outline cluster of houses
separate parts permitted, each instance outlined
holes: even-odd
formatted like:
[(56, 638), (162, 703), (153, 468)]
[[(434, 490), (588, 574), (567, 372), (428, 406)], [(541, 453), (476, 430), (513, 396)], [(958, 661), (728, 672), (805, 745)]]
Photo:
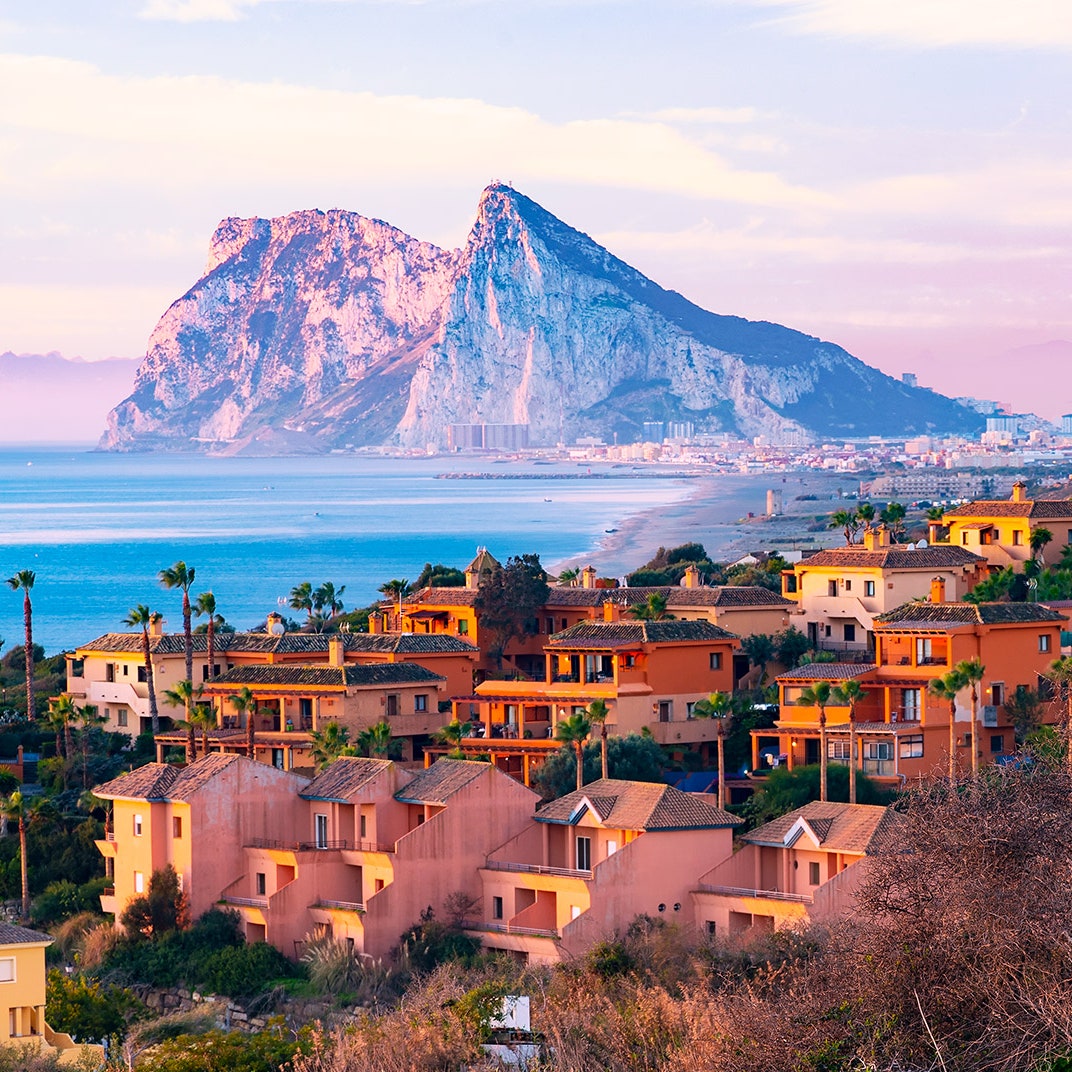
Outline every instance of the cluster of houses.
[[(662, 785), (602, 779), (543, 805), (530, 787), (532, 774), (559, 746), (557, 725), (598, 700), (606, 704), (608, 734), (649, 733), (670, 751), (708, 750), (721, 727), (693, 715), (695, 705), (715, 691), (730, 693), (762, 674), (741, 651), (742, 638), (797, 627), (837, 661), (812, 662), (776, 675), (780, 713), (774, 727), (753, 731), (752, 775), (771, 765), (817, 764), (824, 741), (829, 763), (847, 763), (855, 739), (858, 768), (892, 785), (1003, 760), (1017, 748), (1006, 702), (1022, 688), (1036, 689), (1061, 649), (1068, 607), (1035, 603), (966, 603), (962, 597), (994, 568), (1025, 563), (1042, 520), (1058, 546), (1072, 542), (1072, 501), (1028, 501), (1020, 484), (1007, 501), (973, 503), (946, 517), (948, 540), (919, 546), (892, 544), (884, 527), (866, 530), (862, 543), (804, 557), (784, 574), (782, 594), (761, 587), (707, 586), (693, 568), (679, 586), (637, 589), (602, 588), (589, 568), (575, 585), (554, 585), (527, 632), (493, 659), (475, 606), (482, 582), (499, 566), (485, 550), (469, 566), (464, 587), (423, 589), (374, 613), (368, 634), (288, 634), (270, 619), (266, 632), (218, 635), (210, 669), (206, 636), (195, 636), (195, 675), (216, 715), (206, 755), (186, 766), (163, 762), (166, 747), (186, 741), (184, 733), (160, 732), (158, 760), (95, 789), (114, 805), (111, 829), (99, 846), (115, 879), (102, 904), (118, 914), (164, 864), (175, 866), (194, 915), (220, 902), (239, 911), (248, 939), (268, 941), (292, 956), (312, 934), (329, 933), (359, 953), (382, 957), (427, 906), (470, 905), (462, 924), (487, 945), (539, 963), (574, 955), (642, 913), (717, 933), (781, 926), (845, 909), (865, 869), (858, 868), (894, 818), (883, 808), (819, 801), (734, 840), (735, 819), (709, 798)], [(67, 691), (80, 704), (95, 703), (109, 730), (136, 735), (150, 728), (142, 634), (107, 634), (69, 655)], [(333, 722), (355, 734), (384, 722), (401, 746), (401, 759), (342, 757), (318, 771), (312, 759), (317, 733)], [(160, 691), (186, 678), (184, 637), (156, 629), (149, 639), (153, 676)], [(970, 658), (984, 666), (982, 679), (951, 702), (933, 698), (928, 683)], [(819, 681), (841, 686), (851, 679), (861, 687), (851, 703), (808, 704)], [(454, 718), (467, 730), (449, 758), (435, 733)], [(629, 609), (655, 595), (668, 616), (638, 620)], [(255, 704), (231, 703), (245, 689)]]

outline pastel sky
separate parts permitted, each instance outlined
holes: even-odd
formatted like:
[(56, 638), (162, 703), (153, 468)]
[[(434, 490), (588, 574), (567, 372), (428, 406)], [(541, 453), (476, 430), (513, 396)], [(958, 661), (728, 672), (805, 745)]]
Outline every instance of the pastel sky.
[(100, 357), (140, 355), (157, 319), (199, 276), (218, 219), (339, 207), (387, 220), (419, 237), (452, 247), (464, 241), (481, 189), (493, 179), (509, 182), (652, 277), (711, 310), (778, 322), (828, 338), (894, 375), (909, 370), (940, 391), (999, 399), (1050, 416), (1072, 410), (1071, 348), (1041, 345), (1072, 337), (1072, 4), (1063, 0), (386, 0), (0, 0), (0, 350)]

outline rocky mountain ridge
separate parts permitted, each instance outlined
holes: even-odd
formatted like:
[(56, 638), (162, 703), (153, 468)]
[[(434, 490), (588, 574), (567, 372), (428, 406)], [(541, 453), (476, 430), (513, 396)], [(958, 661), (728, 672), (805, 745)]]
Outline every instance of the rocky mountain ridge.
[(130, 395), (111, 412), (101, 445), (107, 449), (326, 450), (385, 443), (409, 447), (444, 447), (450, 424), (526, 424), (533, 444), (572, 441), (578, 434), (617, 434), (622, 442), (636, 439), (645, 420), (689, 420), (700, 431), (735, 431), (747, 435), (839, 436), (968, 430), (980, 419), (949, 399), (886, 377), (835, 346), (781, 326), (710, 313), (652, 281), (515, 190), (497, 183), (484, 191), (467, 243), (458, 251), (444, 251), (383, 223), (341, 210), (297, 212), (278, 219), (224, 220), (215, 231), (203, 277), (159, 320)]

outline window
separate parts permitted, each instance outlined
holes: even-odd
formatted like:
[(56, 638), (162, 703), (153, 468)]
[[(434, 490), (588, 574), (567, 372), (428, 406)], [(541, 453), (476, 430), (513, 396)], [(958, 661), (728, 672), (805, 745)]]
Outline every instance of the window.
[(846, 623), (844, 626), (844, 641), (847, 643), (855, 642), (856, 638), (856, 625), (853, 623)]
[(133, 817), (133, 832), (134, 836), (142, 836), (143, 830), (143, 817), (139, 814), (135, 814)]
[(902, 718), (906, 721), (919, 721), (922, 703), (922, 690), (917, 688), (902, 689)]
[(492, 901), (492, 918), (495, 920), (502, 920), (504, 913), (504, 904), (502, 896), (493, 896)]
[(961, 535), (961, 539), (962, 545), (967, 545), (969, 541), (968, 538), (968, 531), (962, 531)]
[(281, 748), (272, 748), (272, 766), (281, 770), (285, 769), (285, 751)]
[(1023, 532), (1018, 530), (1013, 532), (1013, 545), (1018, 546), (1022, 545), (1023, 541)]
[(119, 709), (117, 713), (117, 726), (124, 728), (128, 726), (128, 711), (125, 709)]
[(388, 694), (386, 697), (386, 713), (388, 717), (393, 717), (399, 715), (399, 698), (398, 694)]
[(553, 617), (547, 617), (545, 620), (545, 630), (548, 635), (553, 634), (555, 631), (554, 625), (555, 621)]
[(172, 820), (172, 835), (174, 839), (182, 839), (182, 818), (178, 816), (174, 816)]
[(707, 920), (705, 923), (706, 934), (710, 937), (715, 937), (717, 933), (717, 928), (716, 921), (712, 920)]
[(624, 668), (629, 669), (634, 667), (636, 663), (636, 656), (631, 653), (620, 655), (620, 665)]
[(72, 659), (70, 665), (70, 672), (72, 677), (79, 678), (84, 677), (84, 660), (80, 659)]
[(314, 814), (314, 822), (315, 842), (316, 848), (321, 849), (327, 848), (328, 844), (328, 815), (321, 813)]
[(686, 719), (690, 721), (694, 717), (693, 713), (695, 705), (695, 702), (686, 702)]
[(831, 637), (831, 626), (827, 623), (824, 628), (824, 633), (825, 637)]
[[(122, 668), (122, 677), (129, 677), (129, 665), (124, 664)], [(144, 666), (140, 668), (144, 671)]]
[(139, 683), (146, 683), (147, 681), (146, 669), (144, 665), (138, 667), (137, 678)]
[(428, 709), (428, 694), (416, 694), (414, 698), (414, 708), (415, 712), (426, 712)]
[(359, 818), (359, 837), (363, 840), (367, 838), (367, 816), (363, 814)]
[(864, 582), (864, 593), (866, 597), (875, 597), (875, 583), (872, 579)]
[(868, 760), (881, 761), (886, 761), (892, 759), (892, 746), (889, 742), (869, 741), (864, 741), (863, 746), (864, 758)]
[(813, 861), (809, 863), (809, 883), (813, 886), (818, 886), (820, 883), (820, 863)]
[(999, 706), (1004, 704), (1004, 682), (993, 682), (990, 689), (991, 697), (991, 702), (993, 706)]
[(848, 763), (850, 756), (850, 749), (848, 741), (828, 741), (828, 758), (833, 761)]
[(851, 579), (845, 579), (843, 583), (844, 583), (844, 587), (845, 591), (851, 591), (852, 585)]
[(990, 736), (990, 749), (991, 753), (996, 754), (1004, 752), (1004, 735), (999, 734)]
[(900, 758), (919, 758), (923, 757), (923, 734), (914, 734), (899, 738), (899, 754)]
[(469, 631), (469, 623), (468, 619), (459, 619), (457, 623), (458, 635), (468, 635)]
[(266, 874), (259, 872), (255, 874), (255, 892), (257, 896), (264, 896), (266, 893)]
[(828, 596), (832, 597), (836, 597), (838, 593), (837, 588), (837, 580), (829, 580), (828, 583)]
[(672, 701), (661, 701), (656, 704), (656, 708), (659, 722), (669, 722), (672, 718)]
[(709, 669), (717, 671), (722, 669), (723, 661), (722, 652), (711, 652), (709, 655)]
[(932, 660), (932, 639), (924, 637), (916, 637), (916, 662), (920, 665), (929, 664)]
[(136, 871), (134, 874), (134, 892), (140, 894), (145, 892), (145, 882), (144, 873)]
[(0, 982), (16, 982), (15, 963), (15, 957), (5, 957), (0, 959)]
[[(202, 680), (205, 681), (209, 679), (209, 669), (208, 664), (202, 664)], [(212, 676), (215, 677), (220, 675), (221, 669), (220, 664), (213, 664), (212, 672)]]
[(568, 627), (568, 619), (563, 616), (560, 620), (560, 631), (565, 631)]
[(1038, 649), (1040, 653), (1047, 653), (1051, 651), (1051, 636), (1048, 634), (1040, 634), (1038, 640)]
[(105, 664), (105, 680), (110, 683), (115, 681), (115, 666), (111, 663)]
[(784, 580), (784, 591), (787, 593), (796, 593), (798, 589), (796, 574), (785, 575)]
[(576, 868), (579, 870), (591, 870), (591, 837), (577, 837), (576, 842)]

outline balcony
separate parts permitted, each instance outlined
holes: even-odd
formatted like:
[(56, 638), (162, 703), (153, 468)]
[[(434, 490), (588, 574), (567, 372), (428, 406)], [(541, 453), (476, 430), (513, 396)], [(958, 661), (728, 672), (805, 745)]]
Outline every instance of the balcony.
[(725, 896), (784, 901), (803, 904), (812, 904), (814, 900), (813, 895), (788, 893), (774, 890), (755, 889), (715, 885), (705, 883), (701, 883), (697, 887), (698, 891)]
[(552, 939), (560, 939), (558, 930), (550, 929), (532, 928), (514, 925), (503, 922), (467, 921), (462, 922), (462, 929), (469, 931), (481, 931), (513, 935), (540, 937)]
[[(243, 847), (248, 848), (297, 853), (316, 851), (329, 851), (350, 850), (355, 848), (355, 843), (348, 840), (310, 841), (297, 842), (263, 838), (252, 838)], [(369, 851), (394, 851), (374, 846)], [(358, 843), (357, 847), (372, 843)]]
[(226, 895), (221, 899), (223, 903), (230, 906), (263, 909), (268, 907), (269, 902), (267, 897), (243, 897), (231, 895)]
[(366, 909), (364, 903), (360, 902), (350, 902), (324, 899), (322, 897), (309, 907), (315, 909), (323, 909), (345, 911), (359, 913), (364, 913)]
[(594, 877), (592, 870), (560, 868), (524, 863), (488, 860), (485, 864), (485, 869), (490, 870), (573, 878), (589, 881)]

